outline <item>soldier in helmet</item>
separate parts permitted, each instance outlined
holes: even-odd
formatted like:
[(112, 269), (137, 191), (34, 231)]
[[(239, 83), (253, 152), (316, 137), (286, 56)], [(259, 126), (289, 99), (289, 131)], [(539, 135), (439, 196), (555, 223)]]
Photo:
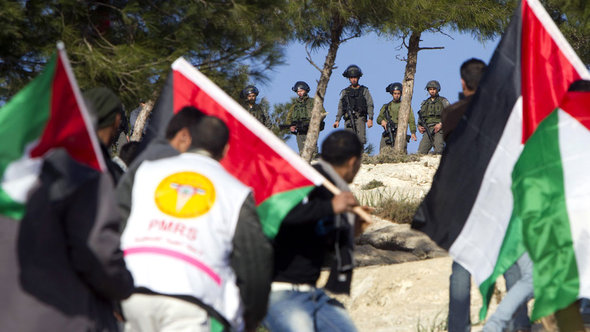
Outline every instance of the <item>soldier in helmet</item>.
[(356, 65), (349, 65), (342, 75), (350, 80), (350, 86), (342, 90), (335, 122), (333, 126), (337, 129), (340, 119), (344, 116), (346, 128), (355, 131), (364, 146), (366, 143), (366, 131), (365, 124), (370, 129), (373, 125), (373, 113), (374, 107), (372, 98), (368, 88), (359, 84), (359, 78), (363, 75), (361, 69)]
[[(385, 146), (388, 145), (394, 146), (394, 142), (387, 143), (388, 139), (387, 124), (387, 119), (386, 112), (388, 113), (391, 120), (397, 129), (399, 111), (401, 103), (402, 89), (402, 84), (398, 82), (389, 84), (386, 88), (385, 91), (391, 94), (394, 99), (390, 102), (383, 105), (377, 118), (377, 123), (381, 124), (381, 125), (385, 131), (382, 135), (380, 146), (380, 153)], [(414, 115), (411, 107), (408, 118), (408, 124), (411, 134), (411, 138), (415, 141), (417, 140), (416, 135), (416, 128)]]
[(256, 100), (259, 93), (259, 91), (254, 85), (249, 85), (241, 91), (240, 96), (244, 101), (243, 105), (256, 119), (267, 127), (270, 127), (269, 117), (267, 113), (260, 104), (256, 104)]
[[(301, 155), (306, 138), (314, 103), (314, 99), (308, 96), (310, 89), (309, 85), (303, 81), (297, 81), (291, 89), (296, 93), (297, 93), (298, 97), (294, 104), (290, 108), (287, 115), (287, 123), (291, 124), (290, 129), (289, 127), (291, 133), (296, 136), (297, 146)], [(323, 118), (325, 117), (326, 113), (322, 108), (322, 122), (319, 130), (323, 130), (324, 126)], [(317, 152), (317, 146), (316, 144), (314, 156)]]
[(441, 89), (440, 83), (436, 80), (432, 80), (427, 83), (425, 89), (429, 92), (429, 97), (422, 102), (419, 114), (418, 130), (424, 135), (419, 145), (418, 153), (423, 154), (427, 154), (433, 146), (434, 148), (434, 153), (441, 154), (443, 150), (444, 144), (441, 117), (442, 110), (450, 105), (449, 101), (444, 97), (438, 95)]

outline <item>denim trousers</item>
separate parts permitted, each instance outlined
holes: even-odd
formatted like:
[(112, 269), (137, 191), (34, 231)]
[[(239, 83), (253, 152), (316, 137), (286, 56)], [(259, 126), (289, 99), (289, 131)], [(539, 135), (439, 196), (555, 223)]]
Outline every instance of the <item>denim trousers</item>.
[[(449, 332), (469, 332), (471, 329), (470, 314), (470, 307), (471, 275), (465, 268), (458, 263), (453, 261), (452, 268), (452, 273), (450, 277), (449, 298), (448, 329)], [(514, 316), (513, 320), (508, 323), (509, 330), (526, 329), (530, 329), (531, 325), (528, 316), (526, 303), (519, 307)], [(517, 263), (507, 270), (504, 276), (506, 280), (506, 284), (508, 289), (516, 283), (521, 277)]]
[(490, 316), (483, 329), (484, 332), (502, 332), (508, 325), (514, 314), (520, 306), (524, 304), (533, 297), (533, 264), (527, 252), (520, 257), (516, 263), (520, 271), (521, 277), (506, 294), (491, 317)]
[(357, 330), (346, 310), (341, 303), (330, 297), (321, 289), (314, 289), (307, 292), (286, 290), (276, 291), (272, 291), (270, 295), (268, 312), (263, 323), (271, 332), (312, 332), (327, 331), (356, 332)]

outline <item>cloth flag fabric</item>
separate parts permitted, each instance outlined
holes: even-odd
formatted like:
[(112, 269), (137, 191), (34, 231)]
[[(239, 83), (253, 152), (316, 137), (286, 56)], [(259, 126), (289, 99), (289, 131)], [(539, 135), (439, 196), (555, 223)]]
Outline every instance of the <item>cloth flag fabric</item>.
[(65, 148), (74, 159), (102, 172), (105, 168), (97, 139), (93, 131), (92, 124), (70, 66), (63, 44), (59, 43), (57, 52), (48, 62), (43, 72), (0, 109), (0, 171), (1, 180), (0, 189), (0, 214), (15, 219), (21, 219), (24, 214), (27, 193), (36, 180), (41, 168), (43, 156), (54, 148)]
[(165, 85), (152, 113), (149, 127), (143, 140), (148, 141), (157, 135), (163, 135), (166, 126), (173, 114), (186, 106), (194, 106), (206, 114), (215, 116), (223, 120), (228, 127), (230, 134), (228, 155), (220, 162), (230, 173), (252, 189), (264, 233), (272, 239), (277, 233), (281, 222), (289, 211), (303, 199), (312, 189), (327, 180), (302, 159), (269, 130), (222, 90), (183, 58), (179, 58), (172, 65), (172, 70), (167, 79)]
[[(589, 73), (538, 0), (521, 0), (490, 62), (488, 69), (465, 115), (449, 139), (431, 188), (414, 217), (413, 227), (426, 233), (472, 274), (485, 300), (479, 318), (484, 319), (495, 280), (527, 250), (534, 263), (535, 306), (532, 319), (542, 317), (567, 306), (578, 297), (590, 297), (590, 250), (590, 205), (579, 202), (588, 202), (590, 187), (583, 185), (590, 162), (586, 149), (590, 140), (588, 130), (588, 99), (565, 94), (573, 81), (590, 77)], [(563, 99), (564, 106), (556, 111)]]

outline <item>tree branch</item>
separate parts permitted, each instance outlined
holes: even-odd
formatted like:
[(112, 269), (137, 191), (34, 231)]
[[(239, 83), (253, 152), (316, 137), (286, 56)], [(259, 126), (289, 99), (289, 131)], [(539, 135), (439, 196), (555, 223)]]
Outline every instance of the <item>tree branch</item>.
[(319, 71), (322, 72), (322, 70), (318, 65), (313, 62), (311, 55), (308, 48), (309, 43), (308, 42), (305, 46), (305, 50), (307, 55), (306, 60), (314, 67)]
[(417, 50), (421, 51), (422, 50), (431, 50), (440, 49), (444, 49), (444, 47), (421, 47)]

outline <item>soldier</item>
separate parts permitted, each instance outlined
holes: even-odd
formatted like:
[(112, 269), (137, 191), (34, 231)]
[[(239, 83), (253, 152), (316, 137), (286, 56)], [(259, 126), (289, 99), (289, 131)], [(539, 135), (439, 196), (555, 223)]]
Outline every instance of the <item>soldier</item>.
[[(301, 155), (304, 145), (306, 139), (314, 103), (314, 99), (308, 96), (310, 89), (309, 85), (303, 81), (297, 81), (292, 88), (292, 91), (297, 92), (298, 98), (289, 110), (287, 116), (287, 123), (291, 124), (290, 129), (289, 127), (291, 133), (296, 136), (297, 146)], [(326, 114), (322, 106), (322, 122), (319, 130), (324, 130), (324, 123), (323, 119)], [(317, 143), (316, 145), (314, 155), (317, 153)]]
[(425, 89), (429, 92), (429, 97), (423, 101), (419, 113), (418, 130), (424, 135), (419, 145), (418, 153), (423, 154), (427, 154), (433, 146), (434, 148), (434, 154), (441, 154), (443, 150), (444, 144), (441, 117), (441, 113), (443, 109), (450, 105), (449, 101), (444, 97), (438, 95), (441, 89), (440, 83), (436, 80), (432, 80), (427, 83)]
[(240, 94), (240, 96), (244, 101), (243, 105), (248, 111), (252, 115), (260, 122), (264, 125), (269, 128), (270, 126), (269, 117), (266, 111), (260, 104), (256, 104), (256, 100), (259, 93), (259, 91), (254, 85), (249, 85), (244, 88)]
[[(386, 115), (386, 111), (388, 113), (390, 118), (394, 125), (394, 128), (397, 129), (398, 117), (401, 102), (402, 88), (402, 84), (398, 82), (387, 85), (385, 91), (392, 95), (393, 99), (392, 101), (382, 106), (377, 121), (385, 130), (382, 136), (380, 144), (380, 154), (386, 145), (394, 146), (394, 141), (387, 143), (389, 136), (387, 129), (388, 120)], [(414, 115), (411, 107), (408, 118), (408, 123), (411, 134), (411, 138), (415, 141), (417, 140), (416, 135), (416, 128)]]
[(342, 90), (337, 112), (336, 120), (333, 126), (336, 129), (342, 116), (345, 120), (345, 128), (352, 130), (357, 134), (363, 145), (366, 144), (366, 135), (365, 122), (368, 128), (373, 127), (373, 113), (374, 107), (372, 98), (367, 87), (358, 84), (359, 80), (362, 75), (361, 69), (355, 65), (349, 65), (342, 75), (350, 80), (350, 86)]

